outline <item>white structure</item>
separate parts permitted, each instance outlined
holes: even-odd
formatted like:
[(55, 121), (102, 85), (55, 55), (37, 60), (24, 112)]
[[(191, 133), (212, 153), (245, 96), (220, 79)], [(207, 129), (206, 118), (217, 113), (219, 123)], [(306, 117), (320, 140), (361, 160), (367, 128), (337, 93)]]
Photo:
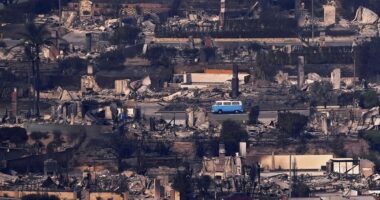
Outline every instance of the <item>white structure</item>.
[[(230, 74), (222, 74), (204, 73), (185, 73), (183, 78), (185, 84), (196, 84), (203, 85), (201, 84), (208, 85), (212, 85), (223, 84), (227, 82), (232, 80), (232, 73)], [(239, 81), (239, 84), (243, 84), (246, 82), (250, 75), (247, 73), (239, 73), (238, 77)]]
[(350, 175), (359, 175), (360, 173), (360, 169), (359, 160), (355, 160), (352, 158), (333, 158), (326, 164), (328, 165), (327, 167), (331, 169), (329, 171), (334, 173)]
[(340, 89), (341, 85), (341, 69), (339, 68), (337, 68), (333, 70), (331, 74), (331, 82), (334, 90), (336, 90)]
[(89, 64), (87, 67), (87, 75), (93, 75), (93, 65)]
[(279, 170), (289, 170), (292, 163), (296, 162), (297, 170), (317, 170), (317, 171), (321, 170), (323, 166), (326, 166), (326, 163), (334, 158), (332, 154), (322, 155), (277, 155), (273, 154), (271, 155), (266, 155), (248, 156), (247, 160), (251, 162), (259, 162), (262, 168), (268, 170), (274, 171)]
[(119, 95), (129, 95), (130, 91), (129, 84), (130, 86), (130, 81), (129, 79), (126, 79), (122, 80), (115, 80), (115, 93)]
[(111, 107), (110, 106), (106, 106), (105, 109), (105, 119), (111, 120), (112, 118), (112, 114)]
[(239, 145), (239, 152), (241, 156), (241, 157), (245, 158), (247, 153), (246, 148), (247, 150), (247, 143), (245, 142), (240, 142)]
[(325, 5), (323, 6), (324, 12), (324, 25), (327, 26), (332, 25), (336, 23), (336, 7), (333, 5)]
[(304, 70), (305, 64), (305, 60), (304, 56), (298, 56), (298, 64), (297, 62), (298, 68), (297, 66), (298, 70), (298, 87), (301, 88), (302, 88), (305, 82), (305, 75)]

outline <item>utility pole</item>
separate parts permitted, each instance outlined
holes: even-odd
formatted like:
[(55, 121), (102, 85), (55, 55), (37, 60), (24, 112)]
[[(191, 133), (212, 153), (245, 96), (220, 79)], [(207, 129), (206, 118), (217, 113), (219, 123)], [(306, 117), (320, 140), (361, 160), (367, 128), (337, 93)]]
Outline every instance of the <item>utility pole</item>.
[(354, 82), (354, 87), (356, 87), (356, 53), (355, 46), (353, 51), (355, 52), (353, 52), (354, 56), (354, 79), (353, 84)]
[(312, 0), (312, 16), (311, 20), (312, 26), (312, 40), (314, 43), (314, 36), (315, 38), (314, 31), (314, 0)]
[(357, 43), (356, 39), (355, 39), (352, 44), (352, 48), (353, 58), (354, 65), (353, 68), (354, 66), (353, 72), (354, 70), (354, 79), (353, 83), (355, 88), (356, 84), (356, 51)]
[(59, 12), (59, 26), (61, 26), (62, 21), (61, 17), (62, 19), (62, 9), (61, 0), (58, 0)]
[(292, 196), (292, 183), (293, 185), (292, 178), (292, 156), (290, 153), (289, 158), (289, 179), (290, 185), (289, 190), (290, 188), (289, 194), (289, 198), (293, 197)]

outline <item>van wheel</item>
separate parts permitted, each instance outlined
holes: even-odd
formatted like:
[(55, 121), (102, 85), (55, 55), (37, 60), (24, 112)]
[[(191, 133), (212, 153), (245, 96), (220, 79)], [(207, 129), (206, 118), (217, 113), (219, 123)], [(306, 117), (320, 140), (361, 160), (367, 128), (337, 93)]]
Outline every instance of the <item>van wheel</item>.
[(238, 110), (236, 110), (235, 113), (238, 114), (241, 112)]
[(218, 114), (222, 114), (223, 113), (221, 109), (220, 111), (219, 109)]

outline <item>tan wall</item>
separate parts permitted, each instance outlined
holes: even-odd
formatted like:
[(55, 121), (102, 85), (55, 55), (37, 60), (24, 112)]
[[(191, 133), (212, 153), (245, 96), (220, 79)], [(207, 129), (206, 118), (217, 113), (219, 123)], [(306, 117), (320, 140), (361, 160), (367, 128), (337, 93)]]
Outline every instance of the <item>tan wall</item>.
[(70, 191), (66, 192), (44, 192), (38, 191), (40, 192), (34, 191), (0, 191), (0, 197), (7, 197), (20, 198), (27, 195), (32, 194), (45, 194), (52, 195), (56, 196), (62, 200), (75, 200), (75, 193)]
[(108, 192), (103, 192), (99, 193), (94, 192), (90, 193), (90, 197), (89, 200), (98, 200), (100, 198), (102, 200), (106, 200), (110, 199), (115, 200), (126, 200), (128, 199), (127, 195), (124, 195), (124, 198), (122, 195), (114, 193)]
[[(51, 192), (23, 191), (8, 191), (2, 190), (4, 191), (0, 191), (0, 197), (5, 197), (20, 198), (27, 195), (32, 194), (45, 194), (57, 196), (59, 199), (64, 200), (76, 200), (75, 193), (70, 191), (66, 192)], [(100, 197), (102, 200), (106, 200), (110, 199), (115, 200), (128, 200), (128, 195), (126, 194), (122, 195), (114, 193), (108, 192), (103, 192), (99, 193), (93, 192), (94, 193), (90, 193), (90, 195), (89, 200), (96, 200)]]
[[(222, 83), (227, 82), (227, 81), (232, 79), (232, 74), (217, 74), (199, 73), (191, 73), (190, 76), (190, 81), (193, 83)], [(248, 76), (248, 74), (240, 74), (238, 75), (240, 84), (244, 83), (244, 80), (245, 76)]]
[(170, 194), (170, 200), (180, 200), (180, 193), (178, 191), (172, 190)]
[[(296, 161), (296, 168), (299, 170), (317, 170), (321, 168), (321, 166), (325, 166), (328, 161), (333, 158), (333, 155), (291, 155), (292, 162)], [(273, 159), (272, 155), (267, 155), (263, 156), (260, 156), (258, 160), (259, 164), (260, 163), (262, 168), (270, 170), (276, 170), (280, 169), (285, 170), (289, 170), (290, 165), (289, 163), (290, 159), (290, 155), (274, 155), (274, 167), (273, 164)]]
[(324, 5), (323, 7), (324, 11), (324, 25), (327, 26), (331, 25), (336, 23), (336, 10), (335, 6), (328, 5)]

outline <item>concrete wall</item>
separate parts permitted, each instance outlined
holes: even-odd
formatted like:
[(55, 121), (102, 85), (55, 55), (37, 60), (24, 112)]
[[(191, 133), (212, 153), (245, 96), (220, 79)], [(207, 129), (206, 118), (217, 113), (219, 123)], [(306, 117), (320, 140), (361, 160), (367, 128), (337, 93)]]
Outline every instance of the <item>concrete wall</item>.
[[(292, 155), (291, 158), (292, 162), (296, 161), (296, 168), (299, 170), (320, 170), (322, 166), (326, 166), (326, 164), (329, 160), (333, 158), (333, 157), (332, 153), (331, 155)], [(258, 162), (260, 163), (262, 168), (266, 170), (289, 170), (290, 166), (290, 155), (261, 155), (257, 156), (253, 156), (249, 158), (249, 160), (254, 162)]]
[[(2, 198), (1, 197), (20, 198), (27, 195), (32, 194), (45, 194), (57, 196), (59, 199), (64, 200), (77, 200), (75, 192), (71, 191), (64, 191), (60, 192), (56, 191), (46, 191), (48, 192), (40, 191), (18, 191), (4, 190), (0, 190), (0, 200)], [(110, 199), (115, 200), (128, 200), (128, 194), (126, 193), (122, 195), (116, 193), (108, 192), (91, 192), (89, 195), (89, 200), (98, 200), (99, 198), (102, 200), (106, 200)]]
[(76, 196), (74, 192), (70, 191), (54, 192), (48, 191), (50, 192), (34, 191), (16, 191), (4, 190), (0, 190), (0, 197), (8, 197), (17, 198), (21, 198), (24, 196), (31, 194), (45, 194), (52, 195), (56, 196), (62, 200), (76, 200)]
[(119, 194), (108, 192), (94, 192), (90, 193), (90, 195), (89, 200), (99, 200), (97, 199), (106, 200), (110, 199), (115, 200), (126, 200), (128, 199), (128, 195), (125, 195), (123, 196)]
[(324, 12), (324, 25), (327, 26), (331, 25), (336, 23), (336, 10), (335, 6), (331, 5), (325, 5), (323, 6)]
[[(191, 73), (190, 76), (190, 82), (193, 83), (223, 83), (228, 81), (232, 79), (232, 74), (218, 74), (200, 73)], [(247, 74), (239, 73), (239, 82), (240, 84), (244, 84), (245, 81), (244, 81), (247, 76), (250, 76)]]

